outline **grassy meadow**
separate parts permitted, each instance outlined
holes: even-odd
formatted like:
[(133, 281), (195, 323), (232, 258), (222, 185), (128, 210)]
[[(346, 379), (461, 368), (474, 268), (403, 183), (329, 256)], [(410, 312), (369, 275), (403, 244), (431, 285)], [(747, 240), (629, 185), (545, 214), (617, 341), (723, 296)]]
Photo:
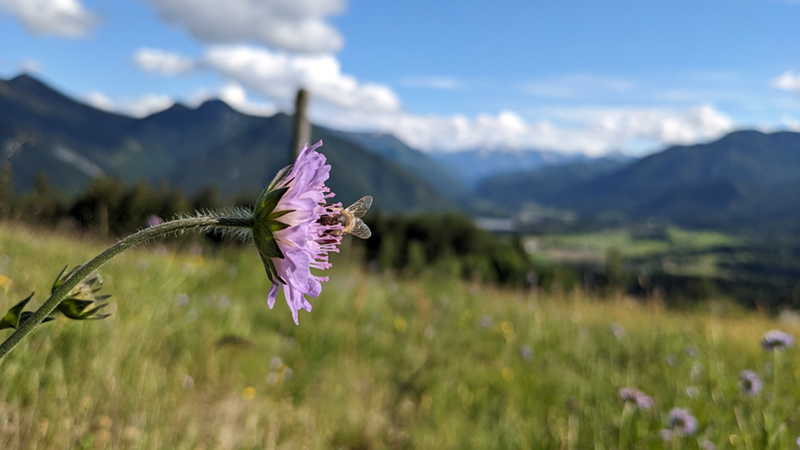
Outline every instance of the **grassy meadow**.
[[(510, 449), (515, 448), (630, 449), (793, 448), (800, 433), (800, 367), (796, 347), (776, 353), (763, 351), (759, 343), (765, 332), (777, 328), (800, 338), (800, 327), (741, 310), (722, 301), (709, 300), (701, 311), (665, 311), (657, 301), (589, 298), (578, 292), (555, 295), (502, 289), (450, 279), (434, 269), (415, 279), (367, 272), (339, 254), (311, 314), (302, 312), (297, 327), (281, 296), (273, 311), (265, 304), (269, 283), (255, 248), (224, 249), (218, 254), (192, 252), (189, 243), (176, 253), (156, 243), (124, 254), (101, 269), (107, 293), (113, 294), (113, 316), (102, 321), (69, 322), (62, 318), (44, 325), (0, 362), (0, 449)], [(107, 243), (0, 224), (0, 306), (4, 311), (34, 290), (39, 305), (63, 266), (83, 263), (101, 251)], [(699, 420), (696, 433), (661, 439), (671, 409), (685, 408)], [(639, 410), (619, 399), (619, 388), (637, 388), (655, 399), (652, 408)], [(748, 369), (760, 374), (765, 389), (753, 397), (741, 393), (739, 372)]]

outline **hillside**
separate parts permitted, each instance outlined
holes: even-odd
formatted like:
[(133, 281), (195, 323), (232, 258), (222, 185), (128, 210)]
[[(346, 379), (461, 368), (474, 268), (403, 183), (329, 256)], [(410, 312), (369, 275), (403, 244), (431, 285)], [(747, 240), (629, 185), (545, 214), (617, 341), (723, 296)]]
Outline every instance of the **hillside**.
[(675, 146), (610, 171), (597, 166), (575, 170), (575, 166), (567, 166), (549, 171), (491, 180), (484, 187), (485, 194), (492, 200), (518, 208), (527, 198), (546, 205), (577, 212), (587, 219), (613, 213), (637, 220), (660, 218), (688, 226), (791, 231), (800, 229), (800, 133), (782, 132), (767, 134), (757, 131), (737, 131), (713, 142), (688, 146)]
[(480, 181), (475, 189), (476, 197), (486, 199), (499, 206), (513, 209), (532, 202), (548, 204), (553, 202), (558, 196), (578, 183), (588, 181), (617, 170), (631, 163), (630, 159), (609, 157), (590, 160), (583, 160), (557, 165), (548, 165), (525, 171), (520, 171), (488, 177)]
[[(239, 113), (220, 100), (208, 101), (196, 108), (177, 104), (166, 110), (141, 119), (101, 111), (67, 97), (32, 77), (23, 75), (8, 81), (0, 81), (0, 142), (6, 142), (3, 160), (10, 161), (18, 192), (30, 189), (34, 176), (40, 172), (46, 173), (56, 186), (74, 193), (86, 186), (93, 177), (104, 174), (122, 177), (129, 182), (142, 179), (155, 183), (167, 182), (191, 193), (208, 184), (217, 184), (223, 194), (231, 196), (243, 192), (259, 192), (277, 170), (287, 164), (291, 118), (283, 113), (268, 117), (257, 117)], [(355, 140), (316, 126), (312, 130), (312, 140), (322, 139), (325, 143), (321, 150), (335, 167), (329, 184), (342, 202), (352, 201), (369, 193), (377, 199), (376, 207), (391, 212), (451, 209), (453, 205), (420, 175), (365, 147)]]
[(441, 193), (449, 198), (461, 197), (467, 190), (467, 184), (457, 169), (449, 165), (437, 163), (437, 155), (424, 153), (408, 146), (393, 135), (382, 133), (371, 133), (339, 132), (328, 130), (333, 133), (337, 133), (344, 139), (352, 141), (365, 147), (416, 174), (430, 183)]
[(628, 167), (566, 191), (555, 201), (563, 206), (576, 209), (586, 214), (595, 214), (605, 210), (617, 210), (634, 217), (661, 217), (687, 224), (702, 225), (737, 220), (754, 223), (795, 211), (800, 201), (800, 191), (794, 189), (800, 182), (800, 134), (788, 132), (767, 134), (756, 131), (738, 131), (730, 134), (714, 142), (690, 146), (676, 146), (643, 159)]

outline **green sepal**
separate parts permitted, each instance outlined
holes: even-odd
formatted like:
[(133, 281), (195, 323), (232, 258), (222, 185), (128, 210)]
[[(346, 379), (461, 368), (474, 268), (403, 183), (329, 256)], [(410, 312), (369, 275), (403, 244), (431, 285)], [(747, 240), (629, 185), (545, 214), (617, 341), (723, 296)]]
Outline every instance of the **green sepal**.
[[(89, 300), (68, 299), (61, 302), (57, 308), (58, 311), (68, 318), (74, 320), (96, 320), (103, 319), (110, 316), (110, 314), (95, 314), (100, 310), (108, 306), (108, 303), (97, 304), (95, 301)], [(91, 305), (98, 305), (93, 308), (88, 309)]]
[(261, 255), (262, 261), (264, 265), (267, 275), (270, 281), (274, 284), (280, 283), (285, 285), (286, 283), (278, 274), (274, 264), (272, 260)]
[(256, 205), (255, 215), (256, 226), (258, 226), (259, 222), (265, 221), (273, 212), (279, 201), (288, 190), (288, 187), (278, 189), (274, 189), (264, 193), (260, 196)]
[(29, 296), (10, 308), (0, 321), (0, 329), (11, 328), (17, 328), (23, 315), (23, 310), (32, 298), (34, 294), (32, 292)]
[(282, 222), (276, 221), (269, 221), (268, 223), (268, 227), (272, 233), (274, 233), (278, 231), (280, 231), (289, 227), (289, 225)]
[(274, 211), (268, 215), (267, 218), (268, 221), (272, 220), (276, 220), (281, 217), (285, 215), (295, 211), (296, 210), (286, 210), (276, 211), (272, 210)]
[(51, 294), (55, 292), (63, 283), (67, 279), (69, 278), (70, 274), (74, 272), (80, 266), (76, 266), (75, 268), (65, 275), (64, 275), (66, 271), (69, 266), (67, 264), (62, 270), (56, 278), (51, 289)]
[(279, 171), (273, 179), (265, 190), (264, 193), (274, 190), (280, 183), (286, 179), (290, 173), (293, 167), (293, 164), (290, 164)]
[(84, 313), (84, 311), (94, 303), (92, 300), (69, 299), (65, 299), (57, 306), (56, 310), (68, 318), (76, 320), (80, 320)]
[(255, 243), (258, 250), (262, 257), (271, 258), (285, 258), (269, 227), (258, 227), (253, 230)]

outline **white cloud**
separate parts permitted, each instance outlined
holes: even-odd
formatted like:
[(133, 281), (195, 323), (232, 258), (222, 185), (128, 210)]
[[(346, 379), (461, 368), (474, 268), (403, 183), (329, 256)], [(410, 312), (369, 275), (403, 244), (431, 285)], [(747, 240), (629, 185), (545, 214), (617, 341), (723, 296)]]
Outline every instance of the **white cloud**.
[(452, 77), (436, 76), (430, 77), (408, 77), (401, 80), (400, 84), (407, 87), (420, 88), (425, 88), (451, 90), (460, 89), (464, 87), (463, 83), (455, 78)]
[(133, 63), (141, 69), (163, 75), (169, 76), (186, 74), (195, 68), (195, 61), (177, 54), (157, 49), (143, 48), (137, 50), (133, 57)]
[(324, 108), (371, 111), (397, 111), (400, 106), (399, 98), (388, 86), (372, 83), (361, 83), (353, 77), (342, 73), (339, 62), (334, 55), (301, 55), (259, 47), (243, 45), (217, 45), (209, 47), (200, 59), (194, 60), (177, 54), (154, 49), (140, 49), (135, 53), (134, 63), (144, 70), (165, 75), (185, 74), (190, 71), (204, 69), (214, 71), (233, 82), (263, 96), (284, 109), (291, 107), (298, 89), (302, 87), (311, 91), (315, 103), (321, 103)]
[[(137, 99), (113, 99), (98, 91), (93, 91), (83, 97), (84, 101), (94, 107), (102, 110), (141, 118), (166, 109), (172, 106), (175, 102), (168, 96), (149, 93)], [(279, 111), (274, 104), (254, 101), (248, 97), (244, 87), (235, 83), (231, 83), (224, 86), (217, 91), (199, 91), (184, 102), (191, 107), (197, 107), (207, 100), (220, 99), (232, 107), (246, 114), (262, 116), (270, 116)]]
[(288, 108), (293, 102), (297, 89), (302, 87), (308, 89), (312, 94), (313, 101), (322, 107), (337, 110), (355, 110), (369, 112), (399, 111), (400, 103), (398, 97), (388, 86), (372, 83), (361, 83), (353, 77), (342, 73), (339, 62), (334, 55), (298, 55), (250, 46), (220, 46), (211, 46), (200, 63), (205, 67), (214, 71), (256, 93), (260, 94), (284, 108)]
[(166, 109), (172, 106), (174, 102), (170, 97), (162, 95), (149, 94), (137, 99), (129, 99), (115, 100), (98, 91), (93, 91), (83, 98), (90, 105), (102, 110), (123, 114), (135, 117), (145, 117), (149, 115)]
[[(215, 71), (231, 83), (215, 94), (243, 112), (267, 114), (277, 109), (291, 111), (297, 89), (305, 86), (311, 93), (311, 119), (319, 124), (347, 130), (376, 131), (390, 132), (417, 148), (424, 150), (457, 150), (475, 148), (501, 148), (516, 149), (535, 148), (596, 154), (620, 150), (631, 153), (654, 149), (666, 144), (689, 143), (715, 138), (732, 129), (731, 120), (711, 106), (704, 105), (681, 109), (576, 107), (547, 110), (546, 116), (552, 120), (531, 122), (511, 111), (467, 117), (459, 115), (449, 116), (426, 116), (411, 114), (402, 110), (398, 97), (389, 86), (361, 82), (342, 72), (338, 60), (332, 55), (299, 55), (246, 45), (218, 45), (209, 47), (201, 58), (195, 61), (157, 51), (149, 51), (160, 56), (154, 60), (182, 61), (183, 66)], [(247, 92), (259, 94), (270, 102), (256, 103), (247, 98)], [(606, 81), (608, 89), (626, 90), (628, 84)], [(158, 64), (153, 63), (149, 70), (169, 73)]]
[(792, 71), (786, 71), (772, 81), (771, 85), (776, 88), (783, 90), (796, 92), (800, 93), (800, 73), (796, 73)]
[(561, 119), (559, 125), (549, 121), (528, 122), (514, 112), (504, 111), (494, 115), (480, 115), (470, 118), (463, 116), (421, 116), (401, 112), (386, 114), (360, 114), (352, 110), (347, 114), (317, 116), (316, 121), (334, 127), (350, 130), (369, 129), (392, 133), (410, 145), (419, 149), (452, 151), (479, 148), (529, 149), (533, 148), (598, 155), (612, 151), (635, 153), (656, 149), (668, 144), (691, 143), (716, 138), (733, 129), (730, 119), (710, 106), (699, 106), (686, 110), (676, 111), (652, 109), (585, 109), (563, 110), (555, 112), (554, 119)]
[(256, 42), (275, 48), (298, 52), (313, 53), (333, 52), (339, 50), (344, 42), (342, 36), (324, 20), (329, 16), (342, 12), (346, 6), (346, 0), (146, 0), (155, 7), (159, 15), (165, 20), (183, 27), (194, 37), (205, 42), (216, 43)]
[(187, 103), (195, 107), (208, 100), (215, 99), (221, 99), (229, 105), (242, 113), (259, 116), (271, 116), (279, 111), (277, 107), (272, 103), (255, 101), (248, 97), (246, 90), (240, 85), (236, 83), (229, 83), (215, 92), (204, 91), (196, 93), (193, 98)]
[(0, 7), (18, 19), (29, 32), (38, 35), (57, 35), (74, 38), (84, 36), (98, 21), (96, 17), (87, 10), (79, 0), (0, 0)]

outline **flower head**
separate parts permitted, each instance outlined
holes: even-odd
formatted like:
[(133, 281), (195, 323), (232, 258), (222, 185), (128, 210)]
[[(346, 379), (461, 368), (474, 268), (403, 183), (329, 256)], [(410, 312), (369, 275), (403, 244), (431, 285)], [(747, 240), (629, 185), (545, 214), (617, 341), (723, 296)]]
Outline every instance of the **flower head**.
[(776, 330), (771, 330), (764, 335), (761, 342), (762, 348), (768, 351), (775, 350), (779, 350), (790, 347), (794, 344), (794, 338), (790, 335), (782, 331)]
[(670, 412), (668, 419), (668, 426), (672, 431), (681, 435), (690, 435), (696, 432), (698, 427), (697, 419), (690, 414), (688, 410), (679, 408), (673, 408)]
[(268, 295), (269, 308), (273, 307), (281, 285), (295, 322), (299, 325), (298, 312), (301, 308), (311, 312), (311, 305), (304, 296), (317, 297), (321, 291), (321, 282), (329, 279), (311, 274), (311, 268), (324, 270), (332, 266), (328, 261), (328, 252), (337, 252), (342, 236), (335, 232), (342, 229), (342, 223), (335, 219), (336, 212), (341, 210), (341, 204), (327, 205), (326, 199), (335, 196), (326, 185), (331, 166), (326, 163), (326, 157), (315, 150), (322, 145), (322, 140), (312, 146), (304, 146), (295, 163), (281, 170), (257, 201), (254, 213), (253, 237), (269, 278), (273, 283)]
[(743, 370), (740, 375), (740, 386), (743, 393), (749, 396), (754, 396), (760, 393), (763, 387), (762, 382), (759, 376), (755, 372), (748, 370)]
[[(110, 314), (99, 313), (102, 309), (108, 306), (107, 300), (111, 295), (98, 295), (97, 293), (101, 290), (104, 280), (99, 274), (95, 272), (85, 279), (79, 282), (77, 286), (72, 289), (55, 309), (68, 318), (75, 320), (87, 320), (91, 319), (95, 320), (107, 318)], [(64, 268), (54, 282), (50, 293), (55, 293), (61, 286), (65, 282), (77, 272), (83, 266), (77, 266), (69, 271)]]
[(619, 396), (621, 400), (627, 403), (635, 404), (638, 409), (651, 409), (654, 403), (653, 398), (647, 395), (642, 392), (632, 388), (621, 388), (619, 391)]

